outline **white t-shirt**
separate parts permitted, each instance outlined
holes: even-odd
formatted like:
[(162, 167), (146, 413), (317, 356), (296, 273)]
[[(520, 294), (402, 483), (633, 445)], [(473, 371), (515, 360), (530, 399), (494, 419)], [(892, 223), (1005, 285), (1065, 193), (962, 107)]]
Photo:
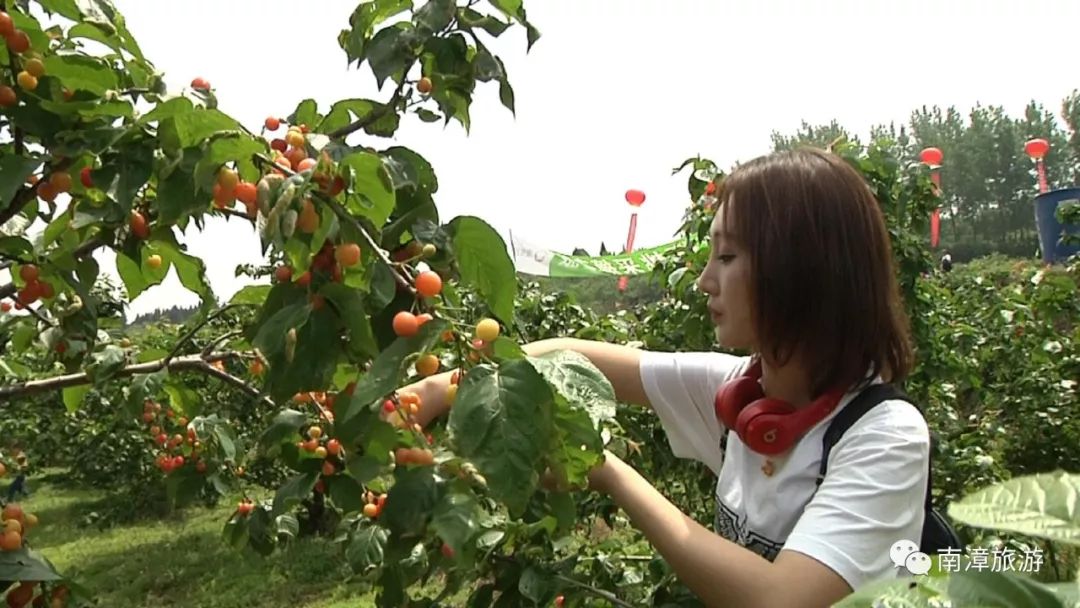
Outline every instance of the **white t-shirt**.
[(640, 371), (646, 393), (662, 423), (675, 456), (701, 461), (718, 475), (715, 532), (773, 561), (782, 548), (803, 553), (830, 567), (855, 589), (880, 579), (907, 575), (906, 570), (893, 566), (889, 549), (897, 540), (911, 540), (918, 546), (922, 532), (930, 450), (929, 430), (919, 410), (906, 401), (888, 400), (867, 411), (841, 438), (831, 451), (826, 477), (819, 487), (815, 486), (822, 455), (824, 433), (833, 417), (856, 395), (847, 393), (836, 410), (806, 433), (787, 454), (771, 458), (775, 469), (770, 477), (761, 471), (767, 457), (747, 449), (734, 431), (727, 434), (725, 453), (720, 446), (725, 430), (714, 411), (714, 397), (720, 385), (744, 372), (751, 358), (711, 352), (693, 353), (642, 352)]

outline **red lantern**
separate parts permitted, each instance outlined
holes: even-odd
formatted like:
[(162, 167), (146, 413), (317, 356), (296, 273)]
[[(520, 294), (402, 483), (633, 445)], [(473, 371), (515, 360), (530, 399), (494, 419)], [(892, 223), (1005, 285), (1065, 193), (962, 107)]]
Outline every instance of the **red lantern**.
[(941, 150), (935, 147), (929, 147), (922, 150), (920, 154), (920, 160), (925, 164), (932, 166), (939, 166), (942, 164), (943, 154)]
[(1034, 159), (1039, 160), (1043, 158), (1048, 151), (1049, 147), (1047, 140), (1040, 138), (1034, 138), (1025, 143), (1025, 152)]
[(1036, 165), (1038, 176), (1039, 189), (1040, 193), (1044, 193), (1048, 191), (1048, 186), (1044, 162), (1043, 159), (1049, 148), (1049, 144), (1046, 139), (1039, 138), (1035, 138), (1026, 142), (1025, 147), (1025, 152), (1036, 161)]
[(627, 202), (634, 207), (638, 207), (642, 205), (646, 198), (644, 192), (634, 189), (626, 191), (625, 197)]

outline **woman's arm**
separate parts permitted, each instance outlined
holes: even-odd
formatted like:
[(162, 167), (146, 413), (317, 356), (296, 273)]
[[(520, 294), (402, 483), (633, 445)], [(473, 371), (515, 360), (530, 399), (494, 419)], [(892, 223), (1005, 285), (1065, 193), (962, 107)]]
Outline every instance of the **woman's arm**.
[[(646, 406), (650, 406), (640, 375), (640, 351), (632, 347), (602, 342), (570, 338), (555, 338), (533, 342), (525, 345), (523, 349), (527, 355), (536, 357), (559, 350), (572, 350), (585, 356), (604, 374), (612, 385), (618, 401)], [(421, 399), (421, 406), (417, 416), (419, 424), (424, 427), (432, 420), (446, 413), (449, 407), (446, 401), (446, 393), (453, 371), (433, 375), (400, 390), (418, 393)]]
[(831, 569), (811, 557), (791, 551), (782, 551), (772, 564), (755, 553), (715, 534), (684, 514), (630, 466), (611, 454), (606, 454), (606, 462), (591, 473), (590, 485), (595, 490), (609, 494), (675, 571), (678, 578), (708, 606), (813, 608), (830, 606), (852, 592), (844, 579)]

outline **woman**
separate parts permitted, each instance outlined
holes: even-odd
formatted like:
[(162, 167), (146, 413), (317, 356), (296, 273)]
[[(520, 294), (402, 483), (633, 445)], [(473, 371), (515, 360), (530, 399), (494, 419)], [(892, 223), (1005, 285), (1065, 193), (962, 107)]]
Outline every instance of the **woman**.
[[(575, 339), (550, 339), (525, 346), (530, 356), (567, 348), (584, 354), (608, 377), (621, 401), (650, 406), (659, 416), (675, 456), (702, 461), (718, 475), (715, 533), (680, 512), (629, 465), (610, 454), (590, 475), (591, 488), (609, 494), (675, 570), (681, 580), (709, 606), (827, 606), (872, 581), (901, 574), (890, 558), (890, 547), (900, 539), (920, 539), (929, 462), (929, 432), (921, 413), (906, 401), (884, 401), (860, 418), (832, 449), (826, 479), (816, 487), (825, 428), (838, 411), (869, 383), (902, 381), (913, 363), (908, 329), (897, 285), (888, 234), (880, 208), (862, 177), (841, 159), (820, 150), (779, 152), (742, 165), (719, 185), (717, 210), (712, 225), (711, 256), (696, 285), (706, 295), (718, 343), (725, 348), (754, 353), (745, 357), (719, 353), (662, 353)], [(786, 406), (798, 412), (782, 418), (793, 431), (788, 447), (775, 433), (756, 436), (740, 413), (751, 407), (782, 412)], [(421, 425), (446, 412), (445, 393), (449, 372), (410, 386), (422, 397)], [(761, 396), (780, 401), (745, 406)]]

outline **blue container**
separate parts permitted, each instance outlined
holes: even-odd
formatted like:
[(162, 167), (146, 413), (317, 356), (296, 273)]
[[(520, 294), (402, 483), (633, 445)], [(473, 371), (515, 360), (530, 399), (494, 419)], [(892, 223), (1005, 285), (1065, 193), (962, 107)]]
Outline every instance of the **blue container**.
[(1061, 243), (1063, 234), (1080, 234), (1080, 225), (1064, 225), (1059, 222), (1056, 216), (1056, 210), (1062, 204), (1073, 202), (1080, 202), (1080, 188), (1068, 188), (1046, 192), (1039, 195), (1034, 199), (1035, 207), (1035, 216), (1043, 262), (1049, 264), (1061, 261), (1072, 255), (1080, 252), (1080, 246), (1076, 245), (1067, 246)]

